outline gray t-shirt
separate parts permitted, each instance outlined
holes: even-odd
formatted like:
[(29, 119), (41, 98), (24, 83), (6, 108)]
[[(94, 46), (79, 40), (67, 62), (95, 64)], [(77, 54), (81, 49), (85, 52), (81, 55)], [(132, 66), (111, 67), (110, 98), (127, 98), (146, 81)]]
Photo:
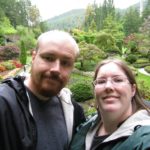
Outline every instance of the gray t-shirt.
[(67, 150), (68, 148), (68, 137), (66, 125), (61, 103), (58, 97), (51, 97), (49, 101), (44, 102), (39, 100), (29, 89), (27, 89), (31, 101), (31, 105), (33, 113), (33, 116), (35, 120), (37, 127), (37, 136), (38, 134), (37, 141), (37, 146), (36, 150)]

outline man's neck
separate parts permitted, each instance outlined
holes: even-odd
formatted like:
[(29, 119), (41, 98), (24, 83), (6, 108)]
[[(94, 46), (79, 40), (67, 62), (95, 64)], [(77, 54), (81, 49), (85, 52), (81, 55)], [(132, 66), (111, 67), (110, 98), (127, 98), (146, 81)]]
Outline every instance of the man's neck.
[(41, 95), (37, 92), (35, 91), (37, 90), (33, 90), (35, 89), (31, 87), (33, 87), (31, 83), (31, 76), (27, 77), (24, 81), (25, 86), (38, 98), (43, 101), (47, 101), (51, 98), (50, 97), (46, 97)]

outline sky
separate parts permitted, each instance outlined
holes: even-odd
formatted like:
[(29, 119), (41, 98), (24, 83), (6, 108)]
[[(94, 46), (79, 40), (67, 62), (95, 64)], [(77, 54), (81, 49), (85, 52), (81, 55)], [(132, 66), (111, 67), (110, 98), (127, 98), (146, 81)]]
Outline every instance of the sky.
[[(74, 9), (86, 8), (88, 4), (91, 4), (95, 1), (93, 0), (31, 0), (32, 4), (32, 5), (36, 5), (40, 12), (40, 13), (42, 20), (46, 20), (50, 18), (54, 17), (71, 10)], [(126, 8), (140, 1), (141, 0), (114, 0), (115, 7), (118, 8)], [(104, 1), (102, 0), (95, 0), (97, 4), (100, 4)]]

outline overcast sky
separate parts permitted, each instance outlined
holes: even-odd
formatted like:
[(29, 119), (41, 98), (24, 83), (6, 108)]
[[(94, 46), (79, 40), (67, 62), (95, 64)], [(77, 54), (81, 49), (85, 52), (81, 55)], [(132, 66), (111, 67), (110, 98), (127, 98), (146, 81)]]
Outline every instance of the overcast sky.
[[(73, 9), (83, 8), (87, 8), (86, 7), (89, 3), (93, 3), (95, 1), (93, 0), (31, 0), (31, 1), (34, 6), (35, 3), (38, 8), (40, 12), (42, 19), (43, 20), (45, 20), (61, 14), (65, 12), (69, 11)], [(114, 0), (115, 7), (118, 8), (127, 8), (127, 7), (140, 1), (141, 0)], [(98, 4), (103, 2), (103, 0), (96, 0), (97, 5)]]

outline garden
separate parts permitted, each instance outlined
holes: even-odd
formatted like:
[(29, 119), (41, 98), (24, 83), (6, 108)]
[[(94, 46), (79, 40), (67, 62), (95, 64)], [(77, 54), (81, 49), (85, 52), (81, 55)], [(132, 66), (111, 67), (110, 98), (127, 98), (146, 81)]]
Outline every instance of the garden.
[[(143, 12), (141, 15), (136, 7), (132, 7), (127, 9), (123, 12), (116, 9), (111, 1), (105, 0), (106, 4), (99, 5), (95, 3), (87, 6), (84, 19), (82, 26), (73, 27), (67, 31), (74, 37), (78, 44), (80, 49), (80, 54), (75, 64), (75, 68), (73, 71), (69, 84), (67, 85), (71, 90), (73, 94), (75, 101), (79, 102), (84, 107), (86, 115), (92, 114), (95, 110), (94, 106), (95, 104), (93, 94), (92, 79), (93, 81), (93, 72), (97, 64), (102, 60), (108, 58), (115, 57), (126, 61), (129, 66), (133, 71), (138, 82), (138, 85), (144, 99), (150, 100), (150, 76), (143, 74), (138, 70), (144, 69), (149, 75), (150, 73), (150, 12), (150, 0), (147, 1), (147, 5), (144, 6)], [(39, 35), (44, 32), (52, 29), (50, 25), (48, 26), (47, 22), (41, 22), (39, 19), (39, 14), (35, 14), (34, 19), (29, 12), (29, 11), (24, 14), (20, 15), (12, 15), (7, 12), (6, 8), (0, 5), (1, 9), (0, 22), (0, 81), (10, 76), (15, 76), (25, 65), (29, 65), (31, 62), (31, 55), (36, 46), (36, 40)], [(15, 11), (13, 10), (10, 12), (22, 12), (22, 10)], [(78, 24), (78, 21), (73, 22)], [(29, 7), (23, 6), (27, 9)], [(62, 27), (61, 30), (65, 30)]]

